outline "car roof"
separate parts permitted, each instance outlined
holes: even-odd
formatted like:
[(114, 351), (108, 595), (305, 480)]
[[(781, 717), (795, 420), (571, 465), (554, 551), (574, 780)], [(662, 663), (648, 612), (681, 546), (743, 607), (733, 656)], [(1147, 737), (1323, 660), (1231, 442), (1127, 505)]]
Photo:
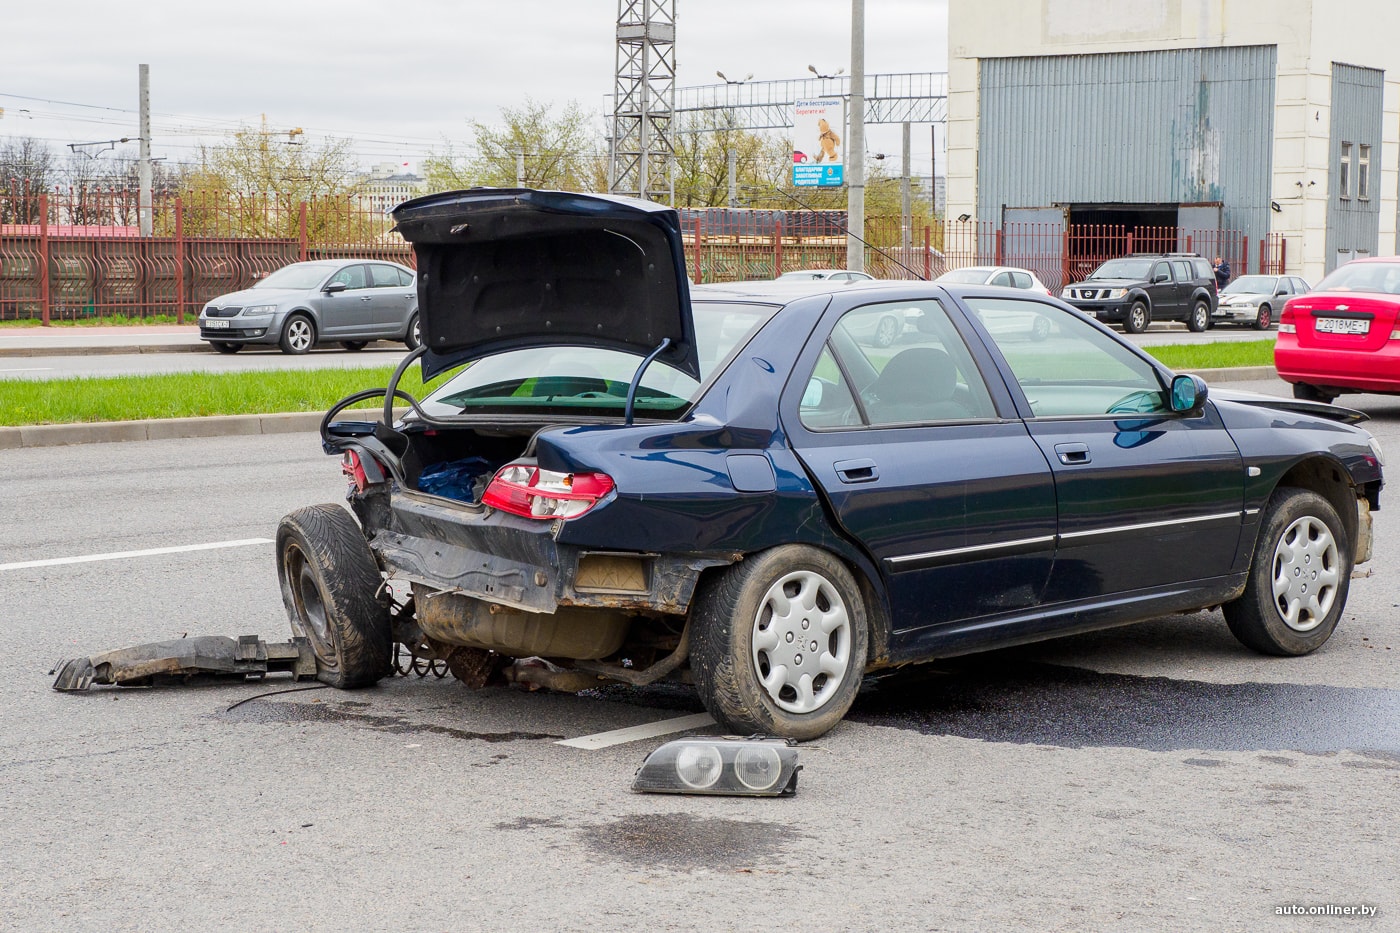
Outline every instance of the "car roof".
[(692, 287), (691, 295), (694, 300), (752, 300), (781, 304), (813, 294), (844, 293), (861, 290), (889, 290), (913, 284), (930, 284), (919, 280), (878, 280), (832, 281), (824, 279), (809, 279), (793, 278), (705, 284)]

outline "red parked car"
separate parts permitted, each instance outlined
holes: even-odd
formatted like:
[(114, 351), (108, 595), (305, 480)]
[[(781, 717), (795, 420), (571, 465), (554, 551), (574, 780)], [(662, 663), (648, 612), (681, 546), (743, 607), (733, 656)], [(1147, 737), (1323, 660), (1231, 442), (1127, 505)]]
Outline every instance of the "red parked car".
[(1328, 402), (1345, 393), (1400, 394), (1400, 257), (1355, 259), (1327, 275), (1312, 292), (1289, 299), (1281, 314), (1275, 351), (1275, 365), (1280, 377), (1293, 385), (1295, 398)]

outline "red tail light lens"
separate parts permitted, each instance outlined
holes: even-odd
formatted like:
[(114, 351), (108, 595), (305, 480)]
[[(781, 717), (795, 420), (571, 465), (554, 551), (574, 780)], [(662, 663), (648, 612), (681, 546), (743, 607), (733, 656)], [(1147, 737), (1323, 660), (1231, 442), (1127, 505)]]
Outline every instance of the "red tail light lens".
[(1294, 312), (1286, 306), (1280, 317), (1278, 331), (1280, 333), (1296, 334), (1296, 324)]
[(603, 473), (562, 473), (540, 469), (532, 464), (514, 463), (500, 469), (482, 495), (483, 504), (524, 517), (542, 519), (568, 519), (584, 514), (615, 487), (612, 478)]
[(366, 489), (369, 483), (366, 473), (356, 453), (351, 450), (346, 450), (343, 455), (342, 472), (350, 479), (357, 491), (362, 492)]

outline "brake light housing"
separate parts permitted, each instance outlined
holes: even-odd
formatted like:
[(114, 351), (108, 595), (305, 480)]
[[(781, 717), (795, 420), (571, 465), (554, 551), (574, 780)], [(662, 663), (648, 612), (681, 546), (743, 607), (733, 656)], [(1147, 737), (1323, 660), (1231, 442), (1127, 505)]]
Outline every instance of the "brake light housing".
[(1296, 323), (1294, 311), (1286, 305), (1279, 318), (1278, 332), (1281, 334), (1296, 334)]
[(502, 467), (493, 478), (482, 496), (483, 504), (522, 517), (545, 520), (574, 518), (587, 512), (615, 488), (611, 477), (602, 473), (566, 473), (544, 470), (533, 464), (516, 462)]

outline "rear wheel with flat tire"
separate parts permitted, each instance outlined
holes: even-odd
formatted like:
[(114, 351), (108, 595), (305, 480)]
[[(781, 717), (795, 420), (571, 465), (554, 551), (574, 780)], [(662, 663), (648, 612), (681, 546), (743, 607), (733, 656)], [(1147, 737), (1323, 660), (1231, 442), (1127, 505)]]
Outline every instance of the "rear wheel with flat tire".
[(285, 516), (279, 524), (276, 539), (278, 577), (294, 636), (307, 637), (316, 659), (318, 679), (334, 687), (351, 688), (371, 685), (390, 672), (392, 639), (387, 599), (382, 594), (382, 575), (361, 530), (349, 513), (334, 503), (301, 508)]
[(279, 342), (280, 349), (286, 354), (299, 355), (309, 352), (316, 343), (316, 328), (311, 319), (302, 314), (295, 314), (288, 317), (283, 327)]
[(1210, 307), (1205, 301), (1198, 301), (1193, 306), (1187, 322), (1188, 330), (1197, 333), (1206, 331), (1210, 324)]
[(1125, 331), (1130, 334), (1140, 334), (1146, 331), (1150, 321), (1150, 310), (1145, 302), (1138, 300), (1131, 305), (1125, 317), (1123, 326)]
[(691, 619), (691, 666), (701, 698), (709, 712), (727, 728), (741, 734), (761, 733), (805, 740), (817, 738), (838, 724), (856, 698), (866, 663), (868, 636), (866, 605), (853, 575), (837, 557), (809, 546), (787, 545), (745, 558), (709, 581), (697, 596)]
[(1294, 656), (1310, 653), (1326, 642), (1337, 625), (1347, 599), (1351, 568), (1351, 548), (1342, 520), (1328, 500), (1309, 490), (1284, 486), (1273, 493), (1265, 515), (1244, 594), (1221, 608), (1232, 633), (1246, 646), (1265, 655)]

